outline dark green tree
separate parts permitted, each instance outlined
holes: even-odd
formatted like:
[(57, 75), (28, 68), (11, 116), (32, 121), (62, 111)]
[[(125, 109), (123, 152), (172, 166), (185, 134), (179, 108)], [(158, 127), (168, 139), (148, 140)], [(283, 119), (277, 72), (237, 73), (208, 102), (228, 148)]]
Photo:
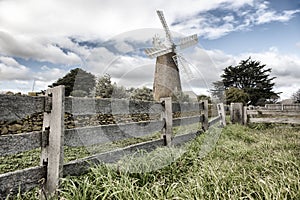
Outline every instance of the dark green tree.
[(77, 69), (73, 69), (63, 77), (57, 80), (56, 82), (51, 85), (48, 86), (52, 88), (59, 85), (64, 85), (65, 87), (65, 96), (70, 96), (73, 91), (77, 91), (73, 94), (90, 94), (90, 93), (95, 86), (96, 77), (94, 75), (79, 68), (75, 68)]
[(279, 98), (278, 94), (273, 91), (274, 82), (271, 82), (277, 77), (269, 77), (271, 72), (271, 68), (265, 69), (266, 65), (262, 64), (258, 61), (252, 60), (250, 56), (247, 60), (243, 60), (236, 66), (230, 66), (224, 69), (224, 73), (221, 76), (222, 80), (225, 90), (226, 90), (232, 87), (237, 88), (242, 90), (249, 95), (249, 104), (254, 105), (262, 105), (270, 101), (271, 98), (274, 102), (274, 97)]
[(249, 100), (249, 96), (248, 94), (244, 92), (244, 90), (237, 88), (232, 87), (228, 89), (227, 89), (225, 93), (226, 93), (226, 102), (227, 104), (234, 103), (243, 103), (245, 106)]
[(212, 103), (211, 98), (210, 96), (205, 95), (201, 94), (203, 95), (198, 95), (197, 98), (198, 101), (208, 100), (208, 103)]
[(293, 99), (295, 103), (300, 103), (300, 89), (292, 95), (292, 99)]

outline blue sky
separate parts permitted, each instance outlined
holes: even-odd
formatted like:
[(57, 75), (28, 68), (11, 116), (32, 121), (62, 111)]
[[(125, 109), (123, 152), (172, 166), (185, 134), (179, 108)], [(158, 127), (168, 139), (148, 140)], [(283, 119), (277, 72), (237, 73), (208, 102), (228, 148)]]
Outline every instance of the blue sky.
[(163, 10), (167, 22), (174, 37), (178, 38), (193, 34), (198, 34), (199, 44), (182, 52), (189, 62), (189, 66), (197, 78), (191, 80), (183, 75), (182, 80), (185, 90), (192, 90), (198, 94), (207, 92), (212, 82), (218, 80), (223, 69), (230, 65), (236, 65), (241, 60), (250, 57), (260, 61), (272, 69), (272, 76), (276, 76), (275, 83), (275, 90), (282, 93), (281, 98), (288, 98), (300, 88), (300, 2), (296, 0), (189, 0), (185, 1), (177, 0), (170, 2), (159, 0), (150, 1), (142, 0), (113, 1), (95, 0), (86, 1), (80, 0), (69, 1), (63, 0), (44, 1), (32, 0), (25, 1), (17, 0), (0, 0), (0, 91), (19, 91), (26, 93), (32, 90), (35, 81), (34, 90), (38, 91), (46, 89), (48, 85), (64, 75), (72, 68), (80, 67), (99, 76), (108, 72), (119, 85), (139, 87), (144, 86), (152, 87), (155, 59), (150, 59), (143, 54), (143, 48), (151, 46), (152, 37), (157, 33), (163, 40), (165, 36), (155, 10)]

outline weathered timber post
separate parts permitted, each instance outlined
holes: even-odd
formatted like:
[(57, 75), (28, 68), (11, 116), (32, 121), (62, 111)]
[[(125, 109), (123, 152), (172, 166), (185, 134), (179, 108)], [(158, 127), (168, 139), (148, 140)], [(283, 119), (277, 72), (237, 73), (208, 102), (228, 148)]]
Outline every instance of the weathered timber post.
[(201, 102), (203, 106), (203, 112), (202, 116), (203, 116), (202, 128), (204, 131), (208, 130), (209, 126), (208, 128), (209, 124), (208, 126), (208, 100), (204, 100)]
[(164, 108), (164, 109), (161, 115), (161, 119), (165, 121), (165, 124), (163, 129), (162, 130), (162, 138), (164, 139), (165, 143), (166, 146), (170, 146), (172, 141), (173, 136), (172, 123), (173, 122), (172, 115), (172, 99), (171, 97), (167, 97), (165, 98), (161, 98), (160, 100)]
[(46, 166), (47, 168), (47, 173), (45, 182), (44, 187), (44, 194), (40, 197), (44, 199), (44, 195), (49, 196), (55, 194), (57, 190), (59, 185), (59, 181), (62, 176), (64, 153), (63, 147), (64, 141), (64, 110), (65, 90), (65, 86), (57, 86), (57, 87), (49, 89), (46, 92), (45, 110), (44, 115), (43, 123), (42, 142), (41, 165)]
[(241, 103), (231, 103), (230, 112), (230, 118), (232, 123), (236, 123), (243, 124), (243, 104)]
[(247, 112), (248, 107), (246, 106), (244, 106), (243, 115), (243, 124), (246, 125), (247, 125), (248, 121), (248, 117)]
[(224, 108), (224, 104), (222, 103), (218, 103), (220, 104), (217, 104), (218, 115), (221, 116), (221, 122), (220, 120), (221, 126), (225, 127), (226, 125), (226, 117)]

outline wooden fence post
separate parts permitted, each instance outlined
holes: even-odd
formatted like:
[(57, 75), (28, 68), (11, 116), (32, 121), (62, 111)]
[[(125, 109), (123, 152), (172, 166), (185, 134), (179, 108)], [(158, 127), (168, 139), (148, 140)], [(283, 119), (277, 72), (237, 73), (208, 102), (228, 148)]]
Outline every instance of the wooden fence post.
[(221, 116), (221, 121), (220, 121), (222, 126), (225, 127), (226, 125), (226, 117), (224, 108), (224, 104), (222, 103), (218, 103), (220, 104), (217, 104), (218, 115)]
[[(64, 153), (63, 149), (64, 139), (64, 110), (65, 90), (65, 86), (59, 86), (47, 90), (46, 94), (45, 109), (43, 123), (42, 143), (41, 164), (47, 167), (47, 173), (44, 188), (44, 194), (41, 195), (43, 199), (43, 195), (50, 196), (56, 193), (59, 185), (59, 180), (62, 176)], [(52, 97), (52, 101), (46, 101), (51, 98), (48, 97)]]
[(172, 98), (170, 97), (166, 97), (168, 98), (161, 98), (160, 101), (162, 102), (164, 109), (164, 110), (161, 115), (162, 120), (166, 121), (165, 122), (164, 128), (162, 130), (162, 138), (164, 139), (165, 143), (166, 146), (170, 146), (172, 141), (173, 133), (172, 126), (173, 128), (172, 110)]
[(247, 112), (248, 107), (246, 106), (244, 106), (243, 115), (243, 124), (246, 125), (247, 125), (248, 121), (248, 117)]
[(209, 126), (208, 128), (208, 100), (204, 100), (202, 101), (203, 107), (203, 115), (204, 119), (202, 123), (202, 128), (204, 131), (208, 130)]
[(230, 115), (231, 119), (230, 117), (232, 123), (236, 123), (243, 124), (243, 104), (241, 103), (231, 103), (230, 111)]

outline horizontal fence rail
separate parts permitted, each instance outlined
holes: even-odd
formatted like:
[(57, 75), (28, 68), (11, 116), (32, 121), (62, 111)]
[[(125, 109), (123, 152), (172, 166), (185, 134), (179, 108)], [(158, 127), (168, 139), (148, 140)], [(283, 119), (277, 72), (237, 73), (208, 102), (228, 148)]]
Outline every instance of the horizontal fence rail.
[(270, 110), (287, 110), (296, 111), (300, 111), (300, 104), (266, 104), (265, 107), (265, 109)]
[(291, 110), (260, 110), (262, 109), (256, 110), (249, 110), (246, 108), (244, 109), (245, 115), (244, 113), (245, 120), (244, 118), (245, 123), (273, 123), (292, 124), (300, 124), (300, 109), (299, 111)]
[(222, 121), (222, 116), (218, 116), (212, 119), (208, 122), (209, 126), (212, 126), (220, 122), (221, 119)]
[(41, 147), (42, 143), (42, 132), (33, 132), (29, 133), (25, 133), (8, 135), (4, 135), (0, 137), (0, 155), (3, 156), (15, 154), (35, 149)]
[(6, 174), (0, 174), (0, 199), (5, 199), (8, 194), (14, 194), (18, 193), (19, 189), (23, 192), (27, 191), (42, 184), (43, 179), (45, 182), (46, 172), (46, 166), (38, 166), (36, 167), (28, 168), (23, 170), (19, 170), (14, 172), (4, 173)]
[[(65, 136), (64, 145), (72, 147), (88, 146), (98, 144), (110, 142), (131, 138), (135, 138), (145, 136), (161, 130), (164, 125), (164, 121), (151, 121), (130, 123), (126, 124), (106, 125), (69, 129), (65, 129)], [(42, 131), (36, 132), (16, 134), (6, 135), (0, 137), (0, 155), (4, 156), (9, 155), (20, 153), (38, 148), (42, 146)], [(173, 119), (173, 127), (181, 126), (190, 124), (199, 123), (203, 121), (203, 116), (193, 116), (191, 117), (186, 117)]]
[(65, 131), (65, 145), (74, 147), (83, 146), (87, 146), (104, 143), (131, 138), (133, 138), (145, 136), (161, 130), (164, 125), (162, 121), (151, 121), (147, 122), (139, 122), (127, 124), (113, 125), (105, 125), (94, 127), (90, 127), (71, 129)]
[(123, 157), (127, 155), (129, 155), (139, 150), (144, 150), (148, 152), (153, 150), (157, 148), (158, 147), (163, 147), (164, 145), (164, 141), (163, 139), (159, 139), (153, 141), (145, 142), (132, 145), (126, 147), (103, 153), (84, 158), (85, 159), (80, 159), (70, 162), (69, 163), (64, 165), (64, 176), (72, 175), (73, 176), (77, 176), (85, 173), (90, 169), (91, 165), (93, 165), (103, 163), (113, 163), (119, 160)]
[(276, 104), (268, 104), (264, 107), (255, 107), (251, 106), (247, 107), (247, 106), (242, 107), (242, 103), (232, 103), (231, 106), (231, 121), (234, 123), (246, 124), (251, 123), (269, 123), (296, 124), (300, 124), (300, 110), (298, 110), (298, 108), (299, 104), (286, 105)]
[[(0, 155), (5, 156), (19, 153), (38, 148), (42, 148), (41, 162), (41, 166), (6, 173), (0, 175), (0, 199), (5, 198), (9, 194), (13, 194), (17, 193), (20, 187), (22, 193), (36, 186), (43, 187), (47, 196), (55, 191), (59, 184), (59, 177), (71, 175), (79, 175), (88, 171), (91, 165), (102, 163), (110, 163), (118, 161), (124, 156), (129, 155), (138, 150), (151, 151), (159, 147), (174, 145), (180, 145), (193, 139), (202, 132), (198, 131), (176, 136), (172, 136), (172, 127), (201, 123), (204, 131), (218, 122), (223, 125), (225, 120), (224, 107), (218, 106), (218, 116), (208, 121), (208, 106), (207, 101), (196, 103), (182, 103), (172, 102), (170, 98), (165, 98), (160, 102), (150, 102), (88, 98), (64, 98), (64, 88), (60, 86), (47, 90), (46, 96), (39, 97), (13, 96), (0, 95), (0, 108), (4, 111), (0, 113), (0, 120), (5, 121), (17, 120), (36, 113), (44, 113), (43, 131), (0, 136)], [(161, 115), (161, 119), (137, 122), (75, 128), (71, 129), (64, 129), (63, 122), (65, 112), (70, 113), (75, 116), (101, 114), (125, 115), (135, 113), (140, 113), (155, 114)], [(126, 147), (76, 160), (63, 164), (63, 146), (80, 147), (101, 144), (131, 138), (137, 138), (161, 131), (162, 139), (155, 140), (132, 145)], [(193, 116), (177, 118), (173, 119), (172, 113), (188, 113)], [(52, 148), (55, 148), (56, 153), (52, 153)]]
[(300, 111), (296, 111), (282, 110), (247, 110), (247, 114), (250, 115), (269, 115), (276, 116), (280, 115), (285, 116), (298, 116), (300, 115), (299, 113)]
[(300, 124), (300, 119), (290, 118), (286, 118), (283, 117), (279, 118), (250, 118), (249, 121), (251, 123), (274, 123), (291, 124)]

